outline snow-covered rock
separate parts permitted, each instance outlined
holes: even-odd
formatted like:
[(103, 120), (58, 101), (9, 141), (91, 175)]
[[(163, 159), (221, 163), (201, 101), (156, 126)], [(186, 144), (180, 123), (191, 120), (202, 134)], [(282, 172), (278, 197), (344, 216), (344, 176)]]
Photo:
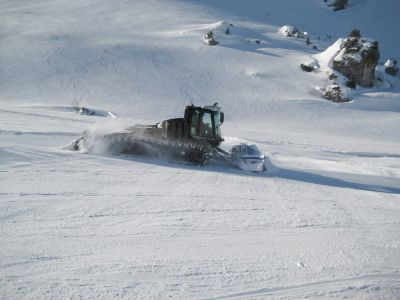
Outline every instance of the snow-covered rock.
[(304, 63), (303, 62), (300, 66), (303, 71), (307, 72), (311, 72), (316, 70), (319, 69), (319, 65), (317, 60), (313, 60), (312, 62)]
[(278, 32), (282, 35), (287, 37), (304, 38), (305, 38), (305, 33), (298, 29), (297, 27), (289, 25), (285, 25), (281, 27)]
[(348, 102), (352, 100), (343, 94), (342, 90), (339, 84), (335, 83), (330, 85), (329, 85), (322, 89), (321, 90), (322, 93), (324, 97), (325, 98), (334, 102), (340, 103), (343, 102)]
[(332, 64), (332, 68), (343, 74), (350, 80), (352, 80), (362, 87), (372, 87), (375, 76), (375, 68), (377, 65), (380, 55), (377, 41), (370, 39), (353, 36), (349, 36), (341, 42), (339, 52), (333, 57)]
[(396, 76), (399, 70), (399, 68), (397, 66), (397, 60), (392, 58), (387, 60), (384, 65), (385, 71), (388, 74), (392, 76)]
[(219, 43), (215, 40), (213, 31), (211, 30), (209, 31), (205, 34), (203, 38), (203, 42), (207, 45), (211, 46), (216, 45)]

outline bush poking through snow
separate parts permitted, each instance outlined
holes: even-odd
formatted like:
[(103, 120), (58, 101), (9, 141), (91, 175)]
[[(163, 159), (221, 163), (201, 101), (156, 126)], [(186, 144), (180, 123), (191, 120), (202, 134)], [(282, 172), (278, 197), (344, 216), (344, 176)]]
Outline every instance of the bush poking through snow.
[(353, 81), (357, 84), (364, 87), (372, 87), (375, 76), (375, 70), (380, 56), (378, 42), (373, 40), (359, 37), (361, 36), (358, 30), (353, 30), (350, 34), (350, 36), (344, 39), (341, 44), (339, 52), (334, 57), (332, 64), (332, 68), (341, 73), (349, 79)]
[(398, 74), (399, 70), (399, 68), (397, 66), (397, 60), (392, 58), (387, 60), (384, 65), (385, 70), (385, 74), (386, 73), (392, 76), (396, 76)]
[(325, 98), (331, 101), (338, 103), (348, 102), (352, 100), (351, 99), (344, 97), (341, 90), (340, 86), (336, 83), (333, 84), (328, 86), (322, 89), (321, 90), (324, 98)]
[(283, 35), (283, 36), (290, 37), (301, 38), (305, 38), (305, 34), (297, 28), (293, 26), (289, 25), (284, 25), (279, 29), (279, 33)]
[(307, 46), (311, 46), (314, 50), (317, 50), (318, 49), (316, 45), (313, 45), (313, 44), (310, 39), (311, 38), (307, 37), (305, 43)]
[(212, 30), (208, 31), (204, 37), (204, 42), (205, 44), (211, 46), (216, 45), (219, 43), (214, 39), (214, 35)]
[(357, 38), (361, 38), (361, 34), (360, 30), (356, 29), (355, 27), (349, 34), (348, 36), (350, 37)]
[(328, 76), (329, 80), (334, 80), (338, 78), (338, 76), (336, 74), (332, 73), (331, 72)]

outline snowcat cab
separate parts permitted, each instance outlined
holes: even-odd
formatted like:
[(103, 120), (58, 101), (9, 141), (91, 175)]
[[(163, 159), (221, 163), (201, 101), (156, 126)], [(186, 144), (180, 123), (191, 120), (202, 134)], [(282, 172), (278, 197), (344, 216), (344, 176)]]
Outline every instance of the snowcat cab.
[(220, 127), (224, 121), (224, 115), (217, 103), (212, 106), (206, 106), (202, 108), (201, 107), (187, 106), (185, 110), (185, 115), (184, 119), (188, 122), (190, 127), (190, 131), (189, 136), (193, 139), (206, 142), (213, 146), (219, 146), (223, 140), (221, 134)]
[(163, 130), (163, 138), (170, 140), (190, 140), (199, 144), (207, 144), (216, 147), (220, 145), (223, 140), (221, 136), (220, 126), (224, 121), (224, 115), (217, 103), (212, 106), (198, 107), (192, 106), (186, 106), (184, 118), (178, 118), (166, 120), (162, 122), (161, 127)]

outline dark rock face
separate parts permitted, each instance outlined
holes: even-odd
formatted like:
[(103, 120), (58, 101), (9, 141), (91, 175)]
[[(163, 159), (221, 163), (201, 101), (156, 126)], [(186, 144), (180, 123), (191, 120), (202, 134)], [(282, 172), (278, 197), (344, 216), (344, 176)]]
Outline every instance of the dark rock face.
[(352, 89), (355, 89), (356, 88), (356, 84), (353, 80), (350, 80), (346, 81), (346, 86)]
[(340, 51), (336, 55), (333, 60), (332, 65), (333, 69), (341, 73), (350, 80), (363, 87), (372, 87), (375, 76), (375, 68), (378, 62), (380, 56), (378, 42), (373, 40), (364, 38), (351, 36), (344, 39), (340, 47)]
[(302, 70), (306, 72), (310, 72), (314, 71), (314, 68), (313, 67), (306, 64), (302, 63), (300, 66)]
[[(331, 0), (328, 4), (328, 6), (333, 7), (333, 10), (336, 11), (344, 9), (348, 6), (348, 0), (335, 0), (332, 2)], [(326, 0), (325, 0), (325, 2), (329, 2)]]

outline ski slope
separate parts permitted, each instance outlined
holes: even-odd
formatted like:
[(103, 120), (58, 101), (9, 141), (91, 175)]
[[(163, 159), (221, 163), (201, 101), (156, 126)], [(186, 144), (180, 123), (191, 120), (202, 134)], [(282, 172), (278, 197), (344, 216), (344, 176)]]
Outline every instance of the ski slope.
[[(363, 35), (379, 40), (382, 65), (388, 57), (400, 58), (398, 45), (400, 34), (395, 17), (400, 5), (396, 0), (352, 0), (348, 9), (334, 13), (320, 0), (221, 1), (170, 0), (122, 1), (74, 0), (1, 1), (0, 8), (0, 299), (38, 299), (61, 298), (108, 299), (112, 298), (135, 299), (324, 299), (339, 298), (374, 299), (399, 299), (400, 292), (400, 78), (385, 78), (385, 83), (373, 89), (357, 89), (353, 102), (338, 105), (322, 99), (315, 89), (329, 83), (324, 73), (303, 73), (299, 67), (300, 63), (321, 57), (320, 53), (357, 26)], [(222, 129), (225, 150), (242, 142), (256, 144), (269, 157), (267, 173), (251, 173), (214, 163), (200, 167), (153, 158), (72, 152), (64, 148), (88, 128), (111, 131), (138, 123), (148, 124), (183, 115), (185, 104), (205, 105), (215, 103), (222, 105), (226, 117)], [(303, 40), (282, 37), (278, 32), (280, 26), (296, 25), (308, 33), (318, 50), (306, 46)], [(209, 47), (202, 44), (202, 36), (210, 29), (216, 31), (217, 46)], [(77, 114), (80, 105), (95, 111), (94, 115)], [(225, 24), (234, 24), (229, 35), (222, 33)]]

